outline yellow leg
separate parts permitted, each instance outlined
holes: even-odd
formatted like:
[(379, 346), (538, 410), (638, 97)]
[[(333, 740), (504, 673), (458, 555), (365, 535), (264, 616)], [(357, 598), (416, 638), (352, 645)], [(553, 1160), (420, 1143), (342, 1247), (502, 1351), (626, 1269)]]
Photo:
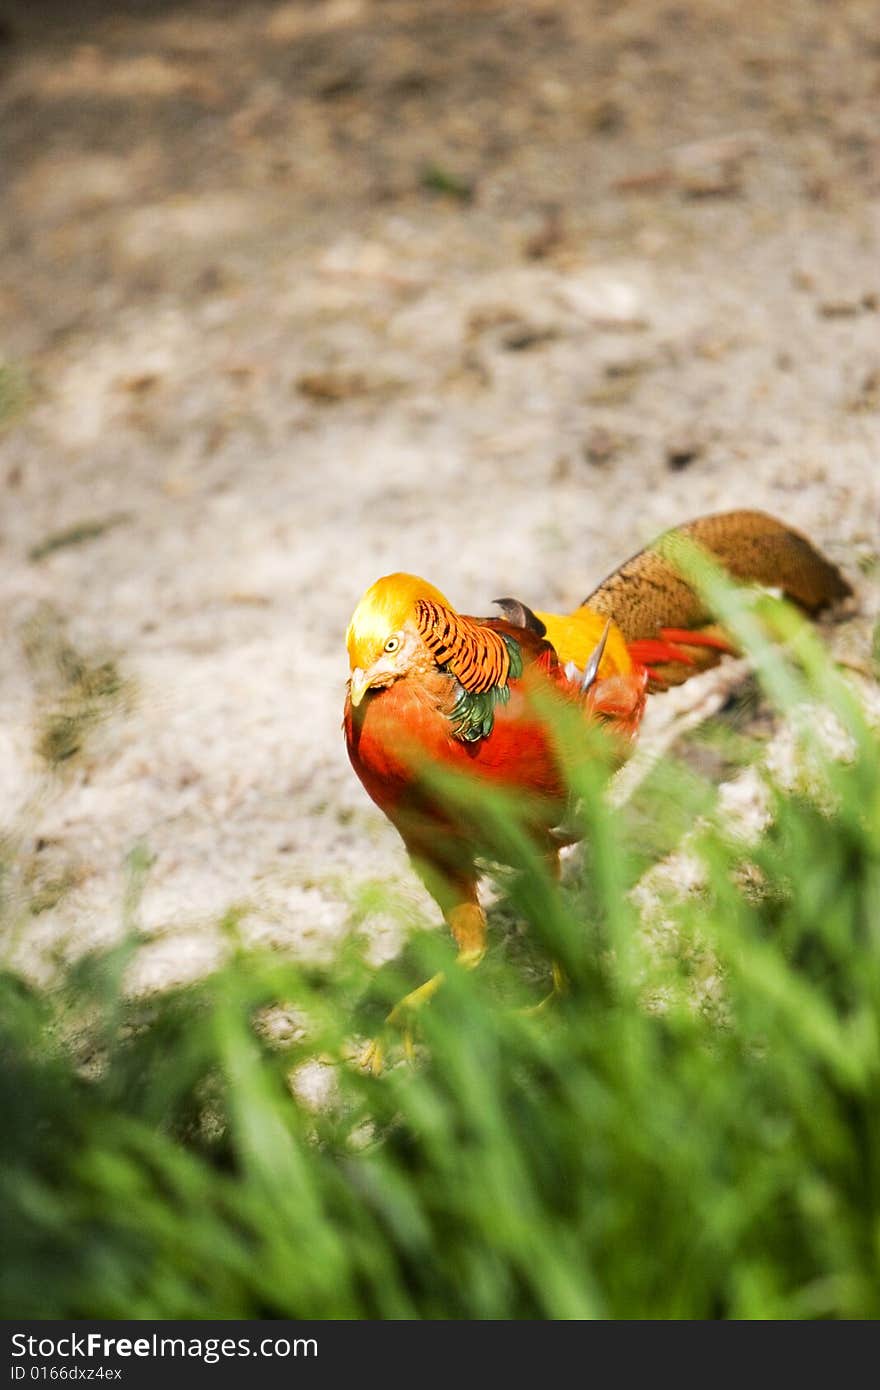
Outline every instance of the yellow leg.
[[(485, 955), (486, 927), (485, 914), (477, 901), (475, 885), (468, 885), (469, 900), (457, 904), (446, 912), (447, 921), (459, 948), (457, 963), (468, 969), (476, 967)], [(444, 981), (444, 972), (440, 972), (402, 998), (387, 1016), (386, 1025), (402, 1030), (404, 1053), (410, 1061), (414, 1055), (413, 1026), (417, 1011), (432, 998)], [(384, 1064), (384, 1047), (381, 1039), (376, 1038), (367, 1045), (360, 1057), (360, 1065), (375, 1075), (381, 1074)]]
[(458, 963), (471, 968), (479, 963), (485, 953), (487, 927), (485, 914), (474, 893), (473, 899), (455, 906), (446, 914), (448, 923), (459, 950)]
[[(404, 1052), (408, 1060), (412, 1060), (414, 1056), (413, 1023), (415, 1014), (419, 1008), (430, 1000), (444, 980), (444, 974), (440, 972), (402, 998), (394, 1007), (386, 1018), (386, 1026), (401, 1029)], [(381, 1039), (375, 1038), (369, 1042), (361, 1055), (360, 1064), (374, 1075), (380, 1075), (384, 1065), (385, 1048)]]

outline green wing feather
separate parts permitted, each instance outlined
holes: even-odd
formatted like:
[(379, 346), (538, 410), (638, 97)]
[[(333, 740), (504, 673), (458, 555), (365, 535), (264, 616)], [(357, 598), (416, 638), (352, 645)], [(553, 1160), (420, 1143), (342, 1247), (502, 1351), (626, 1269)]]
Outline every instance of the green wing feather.
[(510, 696), (509, 680), (521, 676), (523, 668), (522, 652), (518, 642), (508, 634), (500, 634), (509, 654), (508, 680), (485, 691), (469, 691), (456, 679), (458, 690), (456, 701), (449, 715), (456, 738), (468, 744), (489, 736), (492, 732), (496, 707), (507, 703)]

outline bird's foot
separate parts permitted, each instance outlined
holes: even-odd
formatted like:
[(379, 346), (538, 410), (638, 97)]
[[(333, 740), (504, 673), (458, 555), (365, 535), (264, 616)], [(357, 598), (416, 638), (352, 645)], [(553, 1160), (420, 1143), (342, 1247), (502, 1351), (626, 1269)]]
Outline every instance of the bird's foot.
[[(415, 1054), (414, 1033), (415, 1014), (435, 995), (445, 977), (441, 971), (402, 998), (386, 1017), (386, 1027), (396, 1028), (401, 1032), (404, 1054), (407, 1060), (413, 1060)], [(380, 1038), (375, 1038), (368, 1043), (360, 1057), (360, 1066), (374, 1075), (381, 1075), (385, 1060), (385, 1042)]]
[(520, 1012), (525, 1016), (534, 1017), (542, 1015), (556, 1002), (567, 994), (569, 987), (568, 980), (562, 968), (557, 961), (552, 961), (552, 987), (549, 993), (541, 1000), (537, 1004), (523, 1008)]
[[(445, 976), (443, 972), (439, 972), (402, 998), (386, 1017), (386, 1027), (398, 1029), (401, 1033), (404, 1056), (411, 1062), (415, 1055), (414, 1026), (419, 1010), (428, 1003), (443, 983)], [(368, 1043), (360, 1055), (360, 1066), (374, 1075), (380, 1075), (384, 1067), (386, 1046), (382, 1038), (375, 1038)], [(460, 951), (456, 963), (468, 969), (476, 968), (485, 953), (483, 948)]]
[(365, 1071), (374, 1076), (379, 1076), (384, 1068), (385, 1050), (383, 1043), (377, 1037), (368, 1042), (361, 1052), (358, 1058), (358, 1064)]

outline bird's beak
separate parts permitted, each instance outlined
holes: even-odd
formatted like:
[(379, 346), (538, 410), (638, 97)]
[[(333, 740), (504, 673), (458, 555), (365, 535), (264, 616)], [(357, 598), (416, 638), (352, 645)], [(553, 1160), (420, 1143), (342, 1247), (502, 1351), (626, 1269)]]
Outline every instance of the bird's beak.
[(370, 685), (370, 679), (368, 674), (364, 672), (362, 668), (358, 667), (351, 671), (349, 690), (351, 703), (354, 708), (358, 707)]

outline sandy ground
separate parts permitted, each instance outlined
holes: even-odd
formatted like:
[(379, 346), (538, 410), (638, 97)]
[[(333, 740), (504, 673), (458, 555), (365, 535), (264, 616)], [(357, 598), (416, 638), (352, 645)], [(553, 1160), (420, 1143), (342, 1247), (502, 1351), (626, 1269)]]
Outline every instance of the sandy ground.
[[(539, 606), (574, 604), (612, 567), (663, 528), (707, 510), (760, 505), (808, 531), (858, 584), (862, 613), (834, 635), (836, 650), (867, 660), (880, 560), (880, 41), (875, 3), (599, 3), (328, 0), (324, 3), (23, 4), (0, 26), (0, 275), (0, 495), (0, 825), (18, 854), (8, 885), (15, 958), (33, 972), (120, 932), (133, 849), (150, 856), (138, 917), (146, 942), (134, 979), (141, 987), (191, 977), (217, 958), (216, 916), (238, 904), (248, 936), (297, 951), (319, 949), (345, 931), (359, 886), (379, 877), (424, 903), (396, 838), (350, 774), (340, 733), (346, 620), (365, 585), (392, 568), (423, 572), (465, 610), (486, 612), (493, 595), (512, 592)], [(83, 695), (68, 658), (74, 648), (93, 664), (111, 660), (124, 685), (117, 699), (98, 697), (73, 754), (46, 771), (46, 727)]]

